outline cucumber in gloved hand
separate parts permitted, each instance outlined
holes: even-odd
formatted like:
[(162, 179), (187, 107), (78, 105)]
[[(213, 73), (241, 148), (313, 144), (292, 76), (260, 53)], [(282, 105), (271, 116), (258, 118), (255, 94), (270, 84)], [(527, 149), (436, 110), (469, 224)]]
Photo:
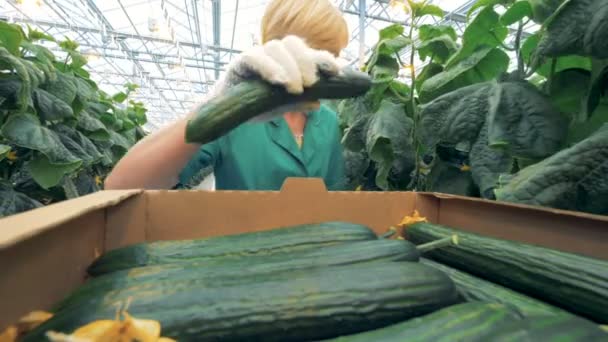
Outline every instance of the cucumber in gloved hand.
[(371, 78), (368, 74), (352, 69), (346, 68), (336, 75), (330, 76), (321, 76), (319, 80), (309, 87), (305, 88), (301, 94), (295, 95), (290, 93), (282, 87), (260, 80), (248, 80), (240, 83), (211, 99), (194, 114), (187, 124), (185, 134), (186, 142), (204, 144), (212, 141), (224, 135), (241, 124), (278, 108), (288, 105), (324, 99), (338, 99), (356, 97), (365, 94), (370, 88), (372, 84)]

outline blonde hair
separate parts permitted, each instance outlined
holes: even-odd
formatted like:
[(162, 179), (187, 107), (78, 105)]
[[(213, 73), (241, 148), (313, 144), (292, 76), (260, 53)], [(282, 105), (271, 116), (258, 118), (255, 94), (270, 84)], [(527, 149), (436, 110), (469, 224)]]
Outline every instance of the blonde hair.
[(273, 0), (267, 7), (262, 22), (261, 40), (263, 44), (271, 40), (281, 39), (288, 35), (295, 35), (306, 41), (309, 46), (313, 48), (330, 52), (336, 56), (347, 46), (349, 38), (348, 26), (340, 11), (328, 0)]

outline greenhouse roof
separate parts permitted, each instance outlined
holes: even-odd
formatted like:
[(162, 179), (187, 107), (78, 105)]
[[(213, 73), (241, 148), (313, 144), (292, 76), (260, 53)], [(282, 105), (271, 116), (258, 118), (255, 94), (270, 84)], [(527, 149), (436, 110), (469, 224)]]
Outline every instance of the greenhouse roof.
[[(154, 130), (184, 115), (221, 75), (234, 56), (256, 44), (261, 19), (268, 0), (183, 0), (0, 0), (0, 19), (34, 27), (60, 39), (67, 37), (79, 43), (81, 50), (89, 60), (87, 68), (94, 80), (108, 93), (122, 91), (125, 83), (134, 83), (140, 86), (132, 99), (144, 102), (149, 111), (147, 129)], [(335, 5), (344, 12), (351, 34), (351, 41), (341, 57), (356, 65), (365, 59), (378, 39), (378, 31), (393, 23), (407, 23), (408, 14), (388, 0), (334, 0)], [(462, 35), (467, 19), (467, 13), (476, 0), (428, 0), (444, 10), (444, 19), (429, 17), (429, 23), (441, 23), (453, 26), (458, 34)], [(51, 50), (61, 55), (60, 48), (50, 43)], [(417, 68), (422, 67), (424, 63), (415, 63)]]

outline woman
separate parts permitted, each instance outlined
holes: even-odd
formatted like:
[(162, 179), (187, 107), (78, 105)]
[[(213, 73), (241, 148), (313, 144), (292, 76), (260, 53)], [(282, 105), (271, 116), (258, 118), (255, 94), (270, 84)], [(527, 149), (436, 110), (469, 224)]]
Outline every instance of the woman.
[[(187, 117), (141, 140), (119, 162), (106, 180), (105, 189), (143, 188), (150, 189), (172, 189), (186, 183), (203, 168), (213, 166), (217, 190), (278, 190), (287, 177), (311, 177), (322, 178), (329, 190), (341, 190), (344, 185), (344, 164), (340, 142), (340, 134), (336, 113), (318, 103), (308, 103), (284, 108), (260, 116), (254, 121), (243, 124), (217, 140), (203, 146), (185, 143), (184, 135)], [(327, 0), (273, 0), (269, 5), (262, 20), (262, 45), (245, 52), (229, 65), (226, 74), (209, 96), (220, 93), (230, 87), (251, 77), (258, 77), (273, 84), (284, 87), (289, 93), (298, 94), (318, 80), (318, 73), (336, 74), (340, 67), (336, 58), (349, 41), (347, 25), (340, 12)]]

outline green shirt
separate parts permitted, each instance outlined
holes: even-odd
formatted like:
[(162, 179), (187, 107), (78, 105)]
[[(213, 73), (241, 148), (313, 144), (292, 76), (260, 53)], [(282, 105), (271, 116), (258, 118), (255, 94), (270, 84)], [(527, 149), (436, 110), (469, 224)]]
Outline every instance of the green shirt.
[(189, 162), (182, 171), (179, 178), (180, 184), (185, 184), (201, 170), (207, 167), (213, 167), (217, 190), (279, 190), (287, 177), (307, 177), (322, 178), (329, 190), (343, 190), (345, 185), (344, 162), (342, 151), (340, 132), (336, 113), (322, 105), (319, 110), (308, 113), (308, 120), (305, 128), (302, 149), (298, 147), (296, 141), (283, 117), (261, 123), (244, 123), (222, 137), (201, 147), (199, 151)]

